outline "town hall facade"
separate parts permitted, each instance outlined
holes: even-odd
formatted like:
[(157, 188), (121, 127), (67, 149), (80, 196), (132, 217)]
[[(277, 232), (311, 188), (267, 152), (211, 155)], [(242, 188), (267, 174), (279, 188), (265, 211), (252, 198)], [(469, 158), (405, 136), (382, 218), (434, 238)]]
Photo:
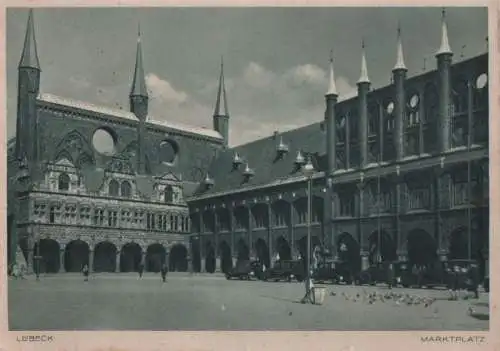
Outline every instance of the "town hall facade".
[[(16, 249), (20, 248), (32, 268), (38, 261), (45, 271), (77, 271), (87, 262), (94, 271), (132, 271), (142, 261), (151, 272), (167, 261), (171, 270), (226, 271), (238, 260), (258, 259), (270, 266), (277, 253), (282, 260), (306, 256), (306, 233), (310, 224), (314, 247), (348, 262), (358, 270), (377, 261), (405, 260), (422, 265), (449, 259), (478, 259), (485, 275), (488, 259), (489, 208), (488, 105), (488, 53), (460, 62), (453, 62), (444, 13), (440, 38), (441, 44), (436, 54), (437, 69), (408, 78), (399, 30), (395, 49), (396, 63), (392, 72), (392, 84), (372, 90), (364, 48), (360, 53), (361, 71), (356, 97), (340, 101), (335, 84), (333, 57), (330, 66), (330, 83), (326, 96), (324, 121), (286, 132), (270, 131), (270, 137), (229, 148), (229, 113), (222, 66), (212, 130), (157, 122), (148, 113), (148, 95), (145, 83), (140, 39), (137, 44), (136, 63), (130, 95), (130, 111), (102, 107), (40, 93), (41, 68), (37, 55), (33, 16), (30, 12), (24, 48), (19, 66), (19, 84), (16, 138), (9, 142), (8, 167), (8, 187), (9, 261), (13, 262)], [(91, 142), (97, 132), (110, 135), (112, 146), (108, 152), (98, 152)], [(309, 162), (316, 170), (308, 179), (301, 170)], [(307, 217), (308, 198), (311, 202), (311, 224)], [(311, 195), (306, 193), (309, 179), (312, 183)]]

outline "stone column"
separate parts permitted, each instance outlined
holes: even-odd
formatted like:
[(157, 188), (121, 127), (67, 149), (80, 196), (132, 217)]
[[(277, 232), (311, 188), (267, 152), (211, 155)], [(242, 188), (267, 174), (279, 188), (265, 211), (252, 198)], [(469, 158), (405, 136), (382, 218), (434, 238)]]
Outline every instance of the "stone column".
[(453, 55), (451, 51), (445, 50), (440, 52), (436, 55), (437, 61), (437, 68), (439, 76), (438, 80), (439, 88), (439, 100), (438, 131), (438, 135), (437, 135), (440, 146), (439, 150), (442, 152), (449, 150), (451, 146), (451, 130), (450, 111), (451, 99), (450, 76), (451, 64)]
[(295, 254), (295, 245), (294, 220), (295, 222), (294, 215), (294, 208), (293, 201), (291, 201), (290, 204), (290, 224), (289, 222), (290, 230), (290, 246), (292, 257), (292, 259), (296, 259)]
[(254, 259), (255, 257), (253, 246), (252, 229), (253, 225), (252, 224), (252, 215), (250, 206), (247, 205), (248, 225), (248, 242), (250, 254), (250, 259)]
[(34, 250), (33, 248), (29, 248), (28, 251), (27, 268), (27, 272), (30, 274), (34, 273)]
[(268, 199), (267, 204), (268, 230), (268, 248), (270, 261), (270, 265), (272, 268), (273, 264), (273, 246), (272, 227), (272, 219), (271, 206), (269, 201)]
[(393, 70), (393, 77), (395, 88), (395, 97), (394, 110), (395, 118), (394, 135), (394, 139), (396, 154), (396, 158), (398, 161), (404, 159), (404, 124), (406, 113), (406, 106), (405, 87), (406, 73), (407, 71), (405, 67), (399, 67)]
[(60, 262), (59, 269), (59, 273), (64, 273), (65, 271), (65, 267), (64, 269), (65, 263), (65, 248), (61, 247), (60, 249), (59, 256), (60, 254), (60, 259), (59, 264)]
[(361, 81), (357, 83), (358, 87), (358, 111), (359, 115), (358, 134), (359, 151), (360, 159), (360, 168), (364, 168), (368, 162), (368, 113), (367, 98), (370, 86), (370, 81)]
[(93, 267), (94, 269), (94, 250), (90, 250), (89, 253), (89, 262), (88, 266), (89, 268), (89, 272), (93, 272), (94, 271)]
[(365, 240), (363, 230), (363, 219), (365, 215), (365, 210), (364, 212), (365, 206), (364, 191), (365, 186), (364, 177), (363, 173), (361, 173), (360, 180), (358, 184), (357, 183), (358, 195), (358, 231), (359, 241), (360, 247), (365, 247)]
[(121, 256), (121, 250), (117, 250), (115, 260), (116, 264), (115, 265), (115, 272), (118, 273), (120, 272)]

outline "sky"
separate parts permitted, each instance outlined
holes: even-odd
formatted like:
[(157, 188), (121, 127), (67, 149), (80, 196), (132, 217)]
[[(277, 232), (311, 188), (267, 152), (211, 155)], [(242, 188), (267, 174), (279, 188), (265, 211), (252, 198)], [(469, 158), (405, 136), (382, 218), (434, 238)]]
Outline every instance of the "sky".
[[(398, 21), (401, 25), (404, 55), (409, 77), (436, 68), (435, 53), (439, 47), (441, 35), (441, 8), (346, 8), (124, 8), (34, 9), (36, 37), (41, 68), (41, 92), (112, 107), (128, 109), (128, 96), (134, 68), (138, 23), (140, 23), (146, 81), (150, 96), (150, 115), (155, 119), (211, 128), (221, 60), (223, 55), (230, 124), (230, 145), (236, 145), (319, 121), (324, 117), (330, 49), (333, 53), (337, 88), (341, 98), (354, 95), (361, 65), (361, 43), (364, 38), (369, 76), (374, 89), (389, 84), (392, 69), (396, 60), (396, 40)], [(446, 14), (450, 44), (456, 61), (476, 56), (487, 51), (487, 8), (447, 8)], [(22, 52), (28, 9), (8, 8), (7, 13), (7, 132), (9, 138), (15, 135), (15, 125), (17, 97), (17, 66)]]

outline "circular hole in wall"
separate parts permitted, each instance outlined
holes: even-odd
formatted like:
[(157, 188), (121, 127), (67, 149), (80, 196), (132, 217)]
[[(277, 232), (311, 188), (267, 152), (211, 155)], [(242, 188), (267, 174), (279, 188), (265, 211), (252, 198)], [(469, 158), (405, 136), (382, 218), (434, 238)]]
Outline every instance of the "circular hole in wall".
[(485, 87), (486, 87), (488, 80), (488, 76), (486, 73), (482, 73), (484, 74), (479, 75), (476, 80), (476, 88), (478, 89), (482, 89)]
[(113, 155), (115, 152), (115, 139), (111, 133), (107, 129), (101, 128), (96, 130), (93, 136), (92, 142), (94, 147), (100, 154), (107, 155)]
[(410, 107), (415, 108), (418, 106), (419, 100), (419, 96), (416, 94), (414, 94), (410, 99)]
[(161, 162), (171, 164), (175, 162), (178, 152), (178, 147), (176, 143), (170, 140), (165, 140), (160, 143), (160, 149), (159, 151), (160, 155), (159, 155)]
[(394, 110), (394, 104), (393, 102), (389, 102), (387, 106), (386, 110), (388, 114), (392, 114)]

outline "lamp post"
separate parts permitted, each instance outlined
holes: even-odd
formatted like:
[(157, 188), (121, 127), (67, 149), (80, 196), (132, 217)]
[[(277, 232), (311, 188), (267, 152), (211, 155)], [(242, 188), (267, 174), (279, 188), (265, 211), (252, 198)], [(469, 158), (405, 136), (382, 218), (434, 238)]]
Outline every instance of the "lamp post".
[(306, 164), (303, 166), (302, 173), (306, 176), (307, 180), (308, 187), (307, 198), (308, 203), (307, 204), (307, 251), (305, 259), (306, 259), (306, 277), (305, 282), (306, 294), (302, 300), (303, 304), (308, 302), (313, 303), (313, 296), (311, 296), (311, 266), (311, 217), (312, 181), (312, 177), (315, 171), (314, 166), (312, 165), (310, 157), (309, 157)]
[(40, 266), (42, 257), (40, 254), (40, 231), (39, 227), (40, 225), (38, 221), (35, 221), (34, 227), (37, 240), (37, 249), (34, 257), (36, 264), (35, 273), (37, 282), (39, 280), (40, 272)]

